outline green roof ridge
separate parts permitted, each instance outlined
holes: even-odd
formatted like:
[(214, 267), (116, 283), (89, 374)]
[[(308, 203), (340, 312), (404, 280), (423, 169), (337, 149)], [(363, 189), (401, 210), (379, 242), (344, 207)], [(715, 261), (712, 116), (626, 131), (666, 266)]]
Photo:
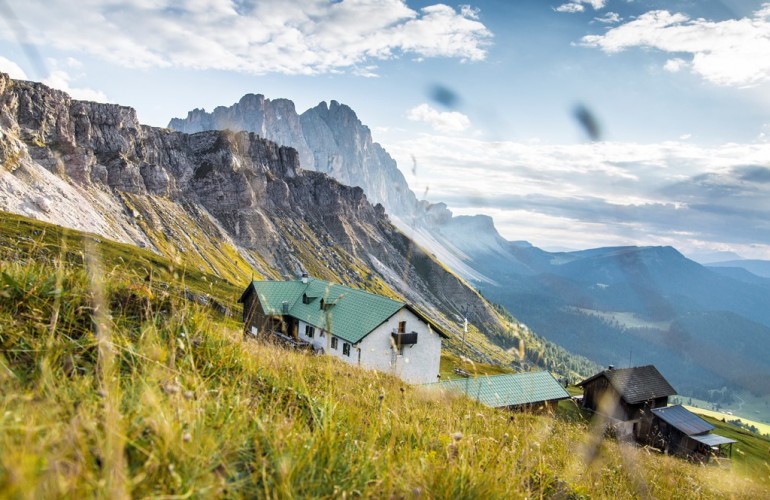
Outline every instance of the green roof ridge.
[(566, 391), (547, 370), (536, 372), (525, 372), (512, 374), (486, 375), (480, 377), (455, 379), (430, 385), (438, 388), (465, 393), (469, 397), (491, 407), (515, 406), (559, 399), (565, 399), (570, 396)]
[[(252, 282), (255, 291), (258, 295), (265, 314), (284, 314), (283, 303), (287, 303), (289, 315), (318, 328), (323, 329), (348, 342), (357, 343), (378, 326), (408, 304), (363, 290), (310, 277), (305, 283), (301, 280), (283, 281), (269, 280)], [(332, 305), (325, 309), (321, 309), (321, 300)], [(311, 300), (307, 304), (301, 299), (305, 293)]]

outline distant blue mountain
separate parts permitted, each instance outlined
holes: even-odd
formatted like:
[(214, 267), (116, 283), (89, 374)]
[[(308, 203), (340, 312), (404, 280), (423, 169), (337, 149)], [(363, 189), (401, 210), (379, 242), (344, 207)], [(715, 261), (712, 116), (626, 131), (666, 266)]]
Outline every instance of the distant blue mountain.
[(746, 270), (755, 275), (765, 278), (770, 278), (770, 261), (762, 260), (750, 260), (733, 260), (717, 262), (707, 264), (708, 267), (735, 268), (741, 268)]
[[(737, 267), (706, 267), (687, 258), (673, 247), (609, 247), (570, 252), (548, 252), (531, 245), (507, 244), (496, 234), (463, 239), (454, 237), (450, 241), (469, 259), (465, 262), (479, 273), (492, 279), (474, 283), (486, 297), (503, 305), (540, 334), (572, 351), (604, 365), (656, 364), (681, 393), (693, 395), (724, 386), (770, 396), (770, 280)], [(456, 236), (451, 229), (443, 227), (441, 231)], [(473, 234), (465, 225), (462, 230), (466, 235)], [(483, 241), (495, 242), (484, 248)]]

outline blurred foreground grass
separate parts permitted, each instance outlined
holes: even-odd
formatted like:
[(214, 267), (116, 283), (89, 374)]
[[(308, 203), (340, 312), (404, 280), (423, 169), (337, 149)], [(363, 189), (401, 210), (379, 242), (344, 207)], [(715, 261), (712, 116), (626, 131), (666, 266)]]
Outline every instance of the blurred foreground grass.
[(0, 498), (162, 496), (347, 497), (521, 498), (526, 497), (698, 498), (765, 497), (770, 487), (768, 461), (752, 461), (749, 475), (737, 456), (733, 468), (704, 467), (596, 437), (578, 412), (539, 416), (488, 409), (464, 398), (402, 383), (393, 377), (352, 367), (329, 357), (316, 357), (242, 339), (239, 323), (216, 304), (234, 308), (238, 287), (205, 275), (187, 272), (148, 252), (78, 234), (27, 221), (28, 229), (3, 219), (0, 244)]

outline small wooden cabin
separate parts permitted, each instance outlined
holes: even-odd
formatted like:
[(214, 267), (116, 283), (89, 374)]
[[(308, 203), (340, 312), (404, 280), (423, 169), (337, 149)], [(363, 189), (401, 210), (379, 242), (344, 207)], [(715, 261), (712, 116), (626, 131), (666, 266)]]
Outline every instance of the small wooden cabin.
[(607, 369), (579, 383), (578, 386), (583, 387), (583, 408), (602, 415), (607, 418), (618, 437), (624, 438), (645, 436), (649, 433), (652, 420), (652, 409), (666, 407), (669, 396), (677, 394), (673, 388), (653, 365), (616, 369), (611, 366)]
[(650, 435), (645, 439), (651, 445), (662, 450), (666, 453), (683, 457), (699, 462), (708, 462), (711, 457), (731, 458), (732, 444), (736, 441), (711, 432), (715, 427), (680, 405), (676, 405), (668, 407), (652, 409), (653, 418)]

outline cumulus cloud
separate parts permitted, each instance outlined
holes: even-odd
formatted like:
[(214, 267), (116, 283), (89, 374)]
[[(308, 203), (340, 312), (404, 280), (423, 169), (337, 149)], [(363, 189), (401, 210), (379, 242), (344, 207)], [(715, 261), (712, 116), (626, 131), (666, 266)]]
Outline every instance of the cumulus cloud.
[(573, 13), (582, 12), (585, 10), (582, 4), (575, 2), (563, 4), (555, 8), (556, 12), (569, 13)]
[(675, 73), (688, 66), (688, 63), (684, 59), (680, 58), (671, 58), (673, 59), (668, 59), (664, 65), (664, 70)]
[(556, 12), (568, 13), (572, 13), (583, 12), (585, 9), (584, 4), (589, 4), (595, 11), (602, 8), (606, 5), (606, 0), (576, 0), (561, 5), (555, 8)]
[[(478, 11), (465, 5), (457, 9), (441, 4), (430, 5), (418, 10), (410, 9), (403, 0), (362, 1), (356, 0), (270, 0), (233, 2), (229, 0), (154, 0), (119, 4), (97, 0), (68, 1), (52, 0), (46, 2), (23, 2), (16, 7), (16, 15), (28, 28), (29, 42), (93, 55), (116, 64), (135, 68), (162, 67), (232, 70), (256, 74), (275, 72), (287, 74), (315, 74), (352, 70), (370, 77), (373, 73), (372, 61), (391, 59), (406, 53), (418, 57), (450, 57), (472, 61), (484, 59), (492, 34), (478, 18)], [(77, 19), (77, 22), (62, 22), (63, 19)]]
[(606, 24), (615, 24), (620, 22), (621, 18), (619, 14), (615, 12), (608, 12), (603, 16), (594, 18), (595, 21)]
[(683, 250), (730, 247), (739, 253), (760, 258), (770, 258), (770, 166), (770, 144), (728, 144), (716, 147), (704, 147), (678, 141), (655, 144), (618, 143), (609, 142), (569, 145), (485, 141), (464, 137), (444, 137), (425, 135), (385, 145), (401, 165), (408, 165), (413, 154), (421, 166), (418, 175), (405, 173), (415, 192), (423, 192), (428, 186), (432, 201), (445, 201), (455, 213), (465, 215), (483, 213), (493, 216), (501, 233), (509, 239), (528, 239), (541, 246), (583, 248), (601, 245), (636, 244), (671, 244)]
[(24, 80), (28, 79), (26, 74), (20, 66), (14, 62), (4, 57), (0, 56), (0, 72), (8, 74), (11, 78), (20, 80)]
[[(110, 102), (104, 92), (84, 87), (72, 86), (73, 77), (65, 71), (60, 69), (55, 69), (41, 82), (51, 87), (65, 92), (75, 99), (102, 102)], [(8, 74), (11, 78), (21, 80), (27, 80), (28, 76), (18, 64), (4, 57), (0, 56), (0, 72)], [(81, 63), (77, 60), (70, 57), (65, 60), (65, 65), (70, 68), (81, 68)], [(47, 60), (49, 67), (55, 68), (59, 66), (58, 62), (54, 60)]]
[(70, 83), (73, 79), (68, 73), (62, 70), (55, 70), (50, 73), (48, 77), (42, 80), (43, 83), (51, 87), (65, 92), (75, 99), (88, 101), (101, 102), (109, 102), (109, 100), (104, 92), (84, 87), (73, 87)]
[(711, 21), (704, 19), (691, 19), (685, 14), (660, 10), (648, 12), (631, 21), (613, 28), (602, 35), (591, 35), (583, 37), (582, 42), (585, 46), (598, 48), (608, 53), (615, 53), (637, 47), (651, 48), (678, 55), (689, 54), (689, 61), (679, 57), (668, 60), (665, 67), (668, 71), (681, 69), (685, 64), (694, 72), (709, 81), (718, 85), (729, 86), (749, 87), (770, 81), (770, 3), (766, 3), (750, 17), (718, 21)]
[(442, 112), (437, 110), (428, 104), (424, 103), (409, 110), (407, 118), (413, 121), (421, 121), (429, 124), (435, 129), (442, 132), (460, 132), (466, 130), (470, 125), (470, 121), (468, 117), (462, 113), (454, 111), (450, 112)]

